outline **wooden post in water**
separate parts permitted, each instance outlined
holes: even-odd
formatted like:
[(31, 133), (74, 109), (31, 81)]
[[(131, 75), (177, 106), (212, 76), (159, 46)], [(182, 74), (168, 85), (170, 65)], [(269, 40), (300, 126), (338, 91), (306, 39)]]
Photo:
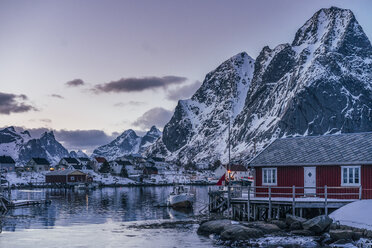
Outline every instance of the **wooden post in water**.
[(268, 219), (271, 220), (272, 210), (271, 194), (271, 187), (270, 185), (268, 191), (269, 189), (269, 208), (268, 215)]
[(250, 221), (250, 191), (251, 187), (252, 186), (248, 185), (248, 199), (247, 208), (248, 222)]
[(293, 197), (292, 204), (292, 215), (295, 215), (295, 195), (296, 197), (295, 193), (296, 195), (295, 191), (295, 187), (293, 184), (292, 189), (292, 199)]
[(362, 187), (360, 184), (359, 189), (359, 200), (362, 200)]
[(328, 201), (327, 197), (328, 199), (328, 189), (326, 184), (325, 186), (325, 215), (328, 216), (328, 204), (327, 199)]

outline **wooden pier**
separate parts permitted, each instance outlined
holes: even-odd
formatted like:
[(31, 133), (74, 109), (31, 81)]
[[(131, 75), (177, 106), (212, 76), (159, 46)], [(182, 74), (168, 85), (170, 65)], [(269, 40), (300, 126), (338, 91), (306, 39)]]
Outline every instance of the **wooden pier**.
[[(356, 200), (361, 200), (362, 190), (360, 187), (355, 193), (355, 186), (350, 193), (336, 193), (339, 187), (328, 187), (316, 188), (316, 192), (323, 192), (321, 193), (309, 195), (304, 193), (307, 188), (303, 187), (277, 187), (271, 186), (263, 187), (249, 186), (245, 187), (239, 186), (232, 186), (230, 189), (230, 198), (228, 195), (228, 190), (224, 189), (213, 190), (209, 189), (209, 211), (216, 213), (224, 213), (233, 219), (248, 221), (280, 219), (284, 217), (287, 213), (302, 217), (312, 217), (323, 214), (328, 215), (330, 212)], [(283, 193), (283, 189), (285, 189), (287, 193)], [(338, 199), (340, 198), (348, 198), (346, 199)], [(346, 188), (342, 187), (343, 191)]]

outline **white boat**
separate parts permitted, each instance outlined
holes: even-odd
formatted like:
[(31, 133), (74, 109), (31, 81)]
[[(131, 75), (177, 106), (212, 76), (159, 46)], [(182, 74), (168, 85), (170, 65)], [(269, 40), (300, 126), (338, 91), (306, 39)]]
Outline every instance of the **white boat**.
[(192, 207), (195, 200), (194, 194), (193, 194), (189, 192), (189, 188), (186, 187), (181, 185), (178, 185), (173, 187), (173, 192), (168, 196), (167, 205), (174, 208), (190, 208)]

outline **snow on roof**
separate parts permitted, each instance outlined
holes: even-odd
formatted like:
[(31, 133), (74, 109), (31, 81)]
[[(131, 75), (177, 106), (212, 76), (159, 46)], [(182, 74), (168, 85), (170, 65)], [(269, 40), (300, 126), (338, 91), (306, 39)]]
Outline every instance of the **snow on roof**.
[(333, 212), (330, 216), (334, 221), (339, 221), (340, 224), (358, 228), (360, 228), (372, 230), (372, 216), (371, 212), (372, 206), (372, 200), (359, 200), (361, 201), (356, 201), (346, 205), (340, 208)]
[(50, 165), (49, 161), (47, 159), (43, 158), (32, 158), (32, 159), (36, 164), (41, 165)]

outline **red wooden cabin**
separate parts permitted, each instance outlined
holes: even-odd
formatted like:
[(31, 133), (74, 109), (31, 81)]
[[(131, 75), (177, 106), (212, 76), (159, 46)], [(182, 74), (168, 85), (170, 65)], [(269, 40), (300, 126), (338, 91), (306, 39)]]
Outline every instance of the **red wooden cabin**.
[(69, 184), (73, 184), (91, 182), (91, 178), (86, 174), (78, 170), (61, 170), (59, 171), (54, 171), (50, 172), (45, 175), (45, 182), (48, 183), (56, 183)]
[(270, 187), (272, 197), (292, 197), (293, 186), (296, 186), (296, 197), (324, 197), (326, 190), (328, 198), (343, 199), (372, 199), (372, 133), (357, 133), (317, 136), (311, 136), (277, 139), (266, 148), (248, 164), (255, 169), (255, 175), (256, 197), (266, 197)]

